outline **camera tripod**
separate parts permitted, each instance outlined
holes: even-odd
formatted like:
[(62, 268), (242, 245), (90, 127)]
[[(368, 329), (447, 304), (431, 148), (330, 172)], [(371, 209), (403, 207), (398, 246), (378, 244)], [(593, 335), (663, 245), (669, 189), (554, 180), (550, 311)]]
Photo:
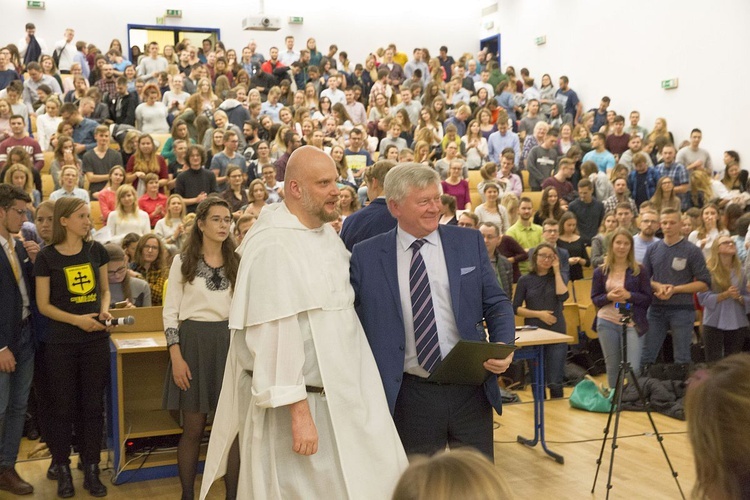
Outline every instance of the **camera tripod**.
[(622, 402), (622, 396), (626, 375), (630, 383), (633, 383), (638, 392), (639, 400), (644, 407), (655, 435), (674, 478), (682, 499), (684, 500), (685, 496), (678, 480), (678, 474), (674, 469), (663, 443), (663, 438), (660, 434), (653, 419), (650, 408), (650, 404), (646, 399), (632, 367), (627, 357), (627, 327), (632, 318), (632, 313), (629, 309), (625, 310), (620, 308), (622, 330), (621, 359), (612, 404), (610, 409), (599, 456), (596, 462), (597, 467), (591, 492), (593, 494), (595, 489), (613, 416), (615, 416), (614, 430), (612, 435), (611, 454), (608, 473), (606, 498), (608, 499), (612, 487), (612, 476), (614, 465), (615, 452), (618, 447), (617, 442), (618, 432)]

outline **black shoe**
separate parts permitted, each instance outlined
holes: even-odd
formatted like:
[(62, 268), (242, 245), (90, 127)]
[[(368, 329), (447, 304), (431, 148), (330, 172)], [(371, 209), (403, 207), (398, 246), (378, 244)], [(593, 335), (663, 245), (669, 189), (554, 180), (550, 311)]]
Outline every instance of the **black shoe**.
[(71, 472), (69, 464), (57, 465), (57, 473), (58, 489), (57, 494), (59, 498), (69, 498), (75, 496), (75, 491), (72, 480)]
[(96, 497), (103, 497), (107, 495), (107, 488), (101, 482), (99, 478), (99, 468), (97, 464), (84, 465), (84, 480), (83, 485), (84, 489), (88, 490), (90, 495)]
[(58, 478), (58, 473), (59, 467), (56, 463), (51, 463), (46, 474), (48, 479), (51, 480), (56, 481)]

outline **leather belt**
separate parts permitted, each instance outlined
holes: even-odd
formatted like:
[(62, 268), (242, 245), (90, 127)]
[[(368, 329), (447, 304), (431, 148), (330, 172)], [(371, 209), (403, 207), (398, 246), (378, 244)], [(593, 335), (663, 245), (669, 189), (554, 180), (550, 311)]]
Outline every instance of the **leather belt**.
[[(306, 392), (316, 394), (325, 395), (325, 390), (323, 387), (319, 387), (311, 386), (305, 385)], [(253, 371), (251, 370), (244, 370), (252, 377), (253, 375)]]

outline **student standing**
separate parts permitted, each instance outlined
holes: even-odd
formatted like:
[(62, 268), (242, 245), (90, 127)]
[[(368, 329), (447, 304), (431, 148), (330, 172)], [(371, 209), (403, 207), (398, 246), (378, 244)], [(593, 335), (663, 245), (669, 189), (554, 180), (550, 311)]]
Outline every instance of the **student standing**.
[(45, 352), (45, 364), (49, 374), (53, 369), (56, 376), (49, 378), (52, 415), (48, 442), (52, 455), (53, 464), (58, 466), (58, 497), (67, 498), (75, 495), (69, 463), (73, 422), (80, 419), (80, 455), (84, 470), (84, 487), (93, 496), (101, 497), (107, 495), (107, 489), (99, 480), (100, 447), (103, 430), (103, 394), (109, 379), (109, 335), (102, 321), (113, 317), (109, 314), (110, 297), (107, 272), (108, 254), (102, 245), (90, 240), (91, 221), (89, 205), (78, 198), (64, 197), (55, 203), (52, 241), (38, 255), (34, 269), (36, 277), (36, 297), (40, 312), (49, 318)]

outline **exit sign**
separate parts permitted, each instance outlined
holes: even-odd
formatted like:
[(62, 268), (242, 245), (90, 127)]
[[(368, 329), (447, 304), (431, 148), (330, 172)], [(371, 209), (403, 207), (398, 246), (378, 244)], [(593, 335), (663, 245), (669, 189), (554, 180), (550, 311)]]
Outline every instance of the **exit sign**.
[(299, 16), (290, 16), (288, 20), (289, 24), (303, 24), (303, 17)]
[(166, 12), (165, 17), (172, 17), (181, 18), (182, 16), (182, 12), (181, 10), (171, 9), (167, 9)]
[(27, 9), (37, 9), (44, 10), (45, 8), (45, 2), (40, 0), (27, 0), (26, 5), (27, 3)]
[(676, 78), (672, 78), (674, 79), (670, 79), (661, 81), (661, 88), (667, 90), (674, 89), (678, 88), (678, 79)]
[(535, 40), (536, 45), (542, 45), (546, 44), (546, 36), (538, 36), (540, 37), (536, 37)]

